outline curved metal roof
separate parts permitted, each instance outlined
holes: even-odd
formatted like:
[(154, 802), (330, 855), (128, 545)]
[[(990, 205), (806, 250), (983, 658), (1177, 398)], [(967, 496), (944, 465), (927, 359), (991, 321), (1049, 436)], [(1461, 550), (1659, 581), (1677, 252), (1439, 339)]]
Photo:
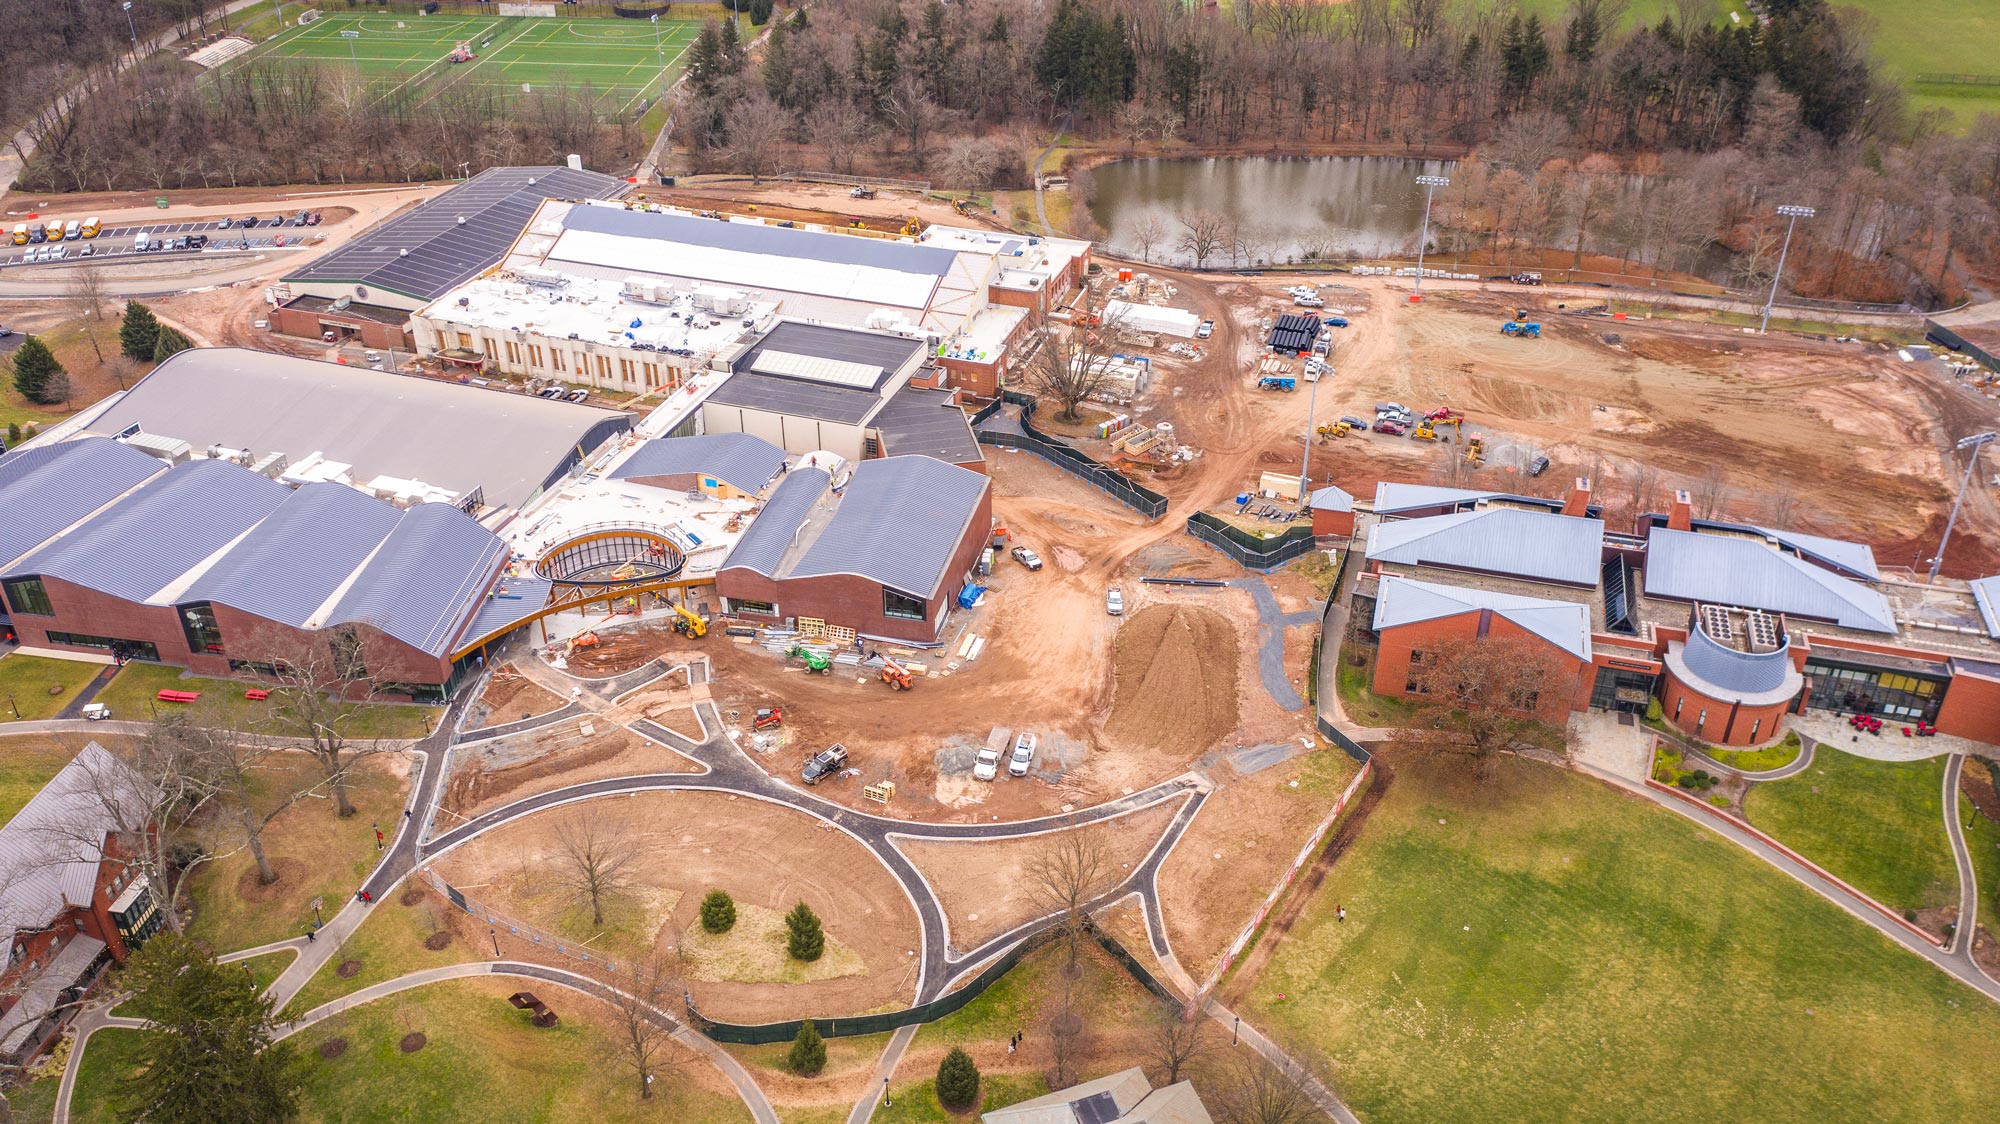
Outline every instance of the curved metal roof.
[(689, 474), (709, 475), (746, 493), (759, 493), (785, 461), (785, 452), (764, 439), (745, 433), (722, 433), (682, 437), (659, 438), (644, 442), (609, 474), (612, 479)]
[(322, 625), (367, 624), (398, 640), (431, 654), (443, 654), (481, 604), (484, 595), (508, 550), (503, 542), (452, 505), (432, 503), (411, 507), (366, 562)]
[(8, 513), (0, 523), (0, 565), (44, 544), (48, 539), (166, 468), (164, 463), (128, 445), (102, 437), (87, 438), (15, 451), (0, 458), (0, 509)]
[(924, 456), (897, 456), (858, 463), (837, 511), (785, 578), (853, 574), (903, 592), (927, 598), (936, 593), (990, 483), (986, 475)]
[(1755, 695), (1779, 689), (1795, 674), (1791, 664), (1788, 638), (1773, 652), (1751, 653), (1729, 647), (1715, 640), (1699, 627), (1689, 634), (1683, 655), (1687, 669), (1710, 685), (1741, 695)]
[(311, 483), (299, 489), (176, 597), (177, 603), (215, 602), (293, 627), (308, 627), (313, 614), (343, 585), (400, 522), (399, 510), (343, 484)]
[(785, 554), (796, 539), (808, 516), (831, 483), (831, 476), (821, 468), (801, 467), (790, 472), (778, 486), (729, 555), (722, 568), (746, 568), (775, 579)]

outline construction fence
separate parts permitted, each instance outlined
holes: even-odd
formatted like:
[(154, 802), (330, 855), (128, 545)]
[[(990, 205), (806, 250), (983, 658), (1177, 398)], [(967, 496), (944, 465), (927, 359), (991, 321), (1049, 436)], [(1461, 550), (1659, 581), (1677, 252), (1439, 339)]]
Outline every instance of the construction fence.
[(1197, 512), (1187, 518), (1186, 531), (1226, 554), (1245, 568), (1268, 573), (1314, 550), (1316, 537), (1309, 527), (1294, 528), (1276, 536), (1262, 537), (1244, 531), (1209, 513)]
[[(1139, 485), (1120, 473), (1059, 440), (1043, 434), (1031, 425), (1037, 400), (1031, 395), (1008, 391), (971, 416), (979, 443), (1030, 452), (1101, 490), (1150, 519), (1160, 519), (1169, 504), (1165, 496)], [(1004, 402), (1020, 405), (1019, 434), (981, 427), (981, 423), (993, 418), (1002, 408)]]

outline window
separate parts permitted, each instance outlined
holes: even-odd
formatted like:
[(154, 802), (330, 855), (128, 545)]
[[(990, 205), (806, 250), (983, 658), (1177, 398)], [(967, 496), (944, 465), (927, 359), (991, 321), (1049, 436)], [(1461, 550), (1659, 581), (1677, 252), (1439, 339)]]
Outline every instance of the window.
[(1705, 707), (1699, 712), (1696, 724), (1696, 732), (1701, 734), (1704, 730), (1707, 713)]
[(482, 339), (481, 342), (484, 353), (486, 357), (497, 361), (498, 355), (494, 342), (490, 339)]
[(6, 599), (15, 614), (53, 616), (53, 608), (40, 577), (29, 577), (8, 582), (5, 586)]
[(620, 359), (619, 364), (622, 380), (628, 383), (632, 381), (634, 372), (634, 366), (632, 361), (628, 359)]
[(730, 598), (728, 603), (732, 610), (738, 613), (775, 617), (777, 613), (776, 603)]
[(610, 376), (610, 370), (608, 358), (599, 354), (596, 358), (597, 371), (600, 377), (608, 379)]
[(212, 604), (202, 602), (183, 606), (181, 610), (182, 626), (191, 652), (202, 653), (220, 653), (224, 651), (222, 637)]
[(336, 672), (342, 679), (354, 679), (366, 677), (367, 672), (363, 658), (361, 637), (356, 629), (349, 627), (335, 630), (329, 634), (329, 644)]
[(518, 364), (520, 361), (520, 354), (518, 345), (513, 341), (506, 342), (506, 351), (509, 362)]
[(542, 348), (538, 345), (529, 344), (528, 351), (530, 358), (530, 363), (532, 366), (539, 367), (543, 365), (542, 354)]
[(924, 601), (885, 587), (883, 591), (883, 609), (885, 616), (898, 619), (921, 620), (926, 619), (926, 606)]
[(159, 663), (160, 658), (156, 645), (150, 642), (54, 631), (47, 632), (49, 643), (111, 651), (115, 657), (124, 660), (140, 660)]
[(1754, 721), (1750, 731), (1749, 741), (1754, 744), (1758, 739), (1758, 735), (1761, 724), (1761, 718)]
[(1672, 719), (1677, 722), (1681, 714), (1685, 701), (1685, 697), (1677, 698)]
[(1424, 659), (1424, 654), (1422, 651), (1413, 649), (1410, 654), (1409, 662), (1413, 665), (1418, 665), (1422, 663)]
[(456, 334), (457, 346), (462, 349), (469, 349), (471, 345), (471, 338), (468, 333), (460, 332)]
[(558, 372), (565, 372), (565, 367), (560, 352), (552, 348), (550, 353), (551, 361), (554, 370)]

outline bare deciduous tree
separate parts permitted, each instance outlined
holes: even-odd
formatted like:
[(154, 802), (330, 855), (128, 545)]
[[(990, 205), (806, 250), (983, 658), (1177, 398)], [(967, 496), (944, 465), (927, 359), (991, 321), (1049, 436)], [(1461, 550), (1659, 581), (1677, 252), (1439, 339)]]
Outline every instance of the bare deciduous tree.
[(1175, 243), (1177, 249), (1191, 258), (1196, 268), (1204, 268), (1207, 260), (1225, 248), (1231, 240), (1231, 219), (1226, 215), (1208, 210), (1198, 210), (1191, 212), (1183, 212), (1176, 216), (1182, 230)]
[(85, 337), (92, 347), (95, 358), (102, 365), (105, 357), (101, 347), (106, 321), (103, 314), (107, 293), (104, 271), (94, 266), (86, 266), (72, 273), (65, 286), (64, 306), (66, 311), (78, 321)]
[(628, 824), (600, 813), (577, 811), (568, 814), (554, 824), (558, 847), (556, 876), (577, 902), (587, 902), (592, 912), (593, 924), (604, 925), (604, 902), (623, 891), (630, 883), (630, 867), (638, 855), (637, 843)]
[(1643, 462), (1635, 462), (1625, 477), (1626, 491), (1630, 515), (1635, 519), (1639, 516), (1648, 512), (1657, 502), (1661, 482), (1658, 470), (1651, 465)]
[(1057, 407), (1056, 417), (1065, 422), (1079, 419), (1079, 405), (1101, 389), (1117, 363), (1110, 341), (1122, 325), (1116, 316), (1093, 326), (1088, 323), (1095, 315), (1085, 306), (1079, 306), (1076, 324), (1045, 323), (1040, 327), (1041, 345), (1029, 363), (1025, 378), (1035, 391), (1052, 399)]
[(1777, 487), (1767, 498), (1766, 503), (1769, 522), (1772, 527), (1780, 529), (1788, 528), (1798, 512), (1800, 499), (1797, 489), (1788, 483)]
[(1133, 223), (1130, 229), (1131, 240), (1140, 249), (1143, 262), (1150, 264), (1150, 256), (1154, 249), (1165, 241), (1169, 231), (1165, 220), (1156, 213), (1149, 213), (1142, 216)]
[(1147, 1042), (1148, 1059), (1163, 1075), (1163, 1084), (1173, 1084), (1181, 1081), (1184, 1071), (1210, 1051), (1215, 1041), (1213, 1023), (1198, 1009), (1189, 1012), (1181, 1003), (1162, 1001), (1153, 1009)]
[(636, 961), (631, 979), (618, 979), (610, 999), (614, 1014), (614, 1050), (611, 1062), (638, 1081), (641, 1099), (651, 1099), (655, 1080), (679, 1070), (681, 1062), (673, 1041), (674, 1025), (667, 1014), (680, 1002), (683, 991), (677, 960), (659, 953)]
[(988, 184), (998, 163), (998, 156), (992, 145), (971, 137), (958, 137), (948, 143), (939, 162), (938, 173), (944, 185), (971, 192), (980, 191)]
[(1054, 917), (1066, 948), (1066, 972), (1073, 976), (1078, 970), (1079, 942), (1085, 927), (1087, 906), (1112, 888), (1114, 867), (1100, 837), (1087, 831), (1066, 831), (1051, 837), (1027, 862), (1024, 869), (1024, 890), (1031, 904), (1040, 916)]
[(808, 139), (825, 151), (830, 167), (844, 173), (852, 173), (856, 156), (867, 141), (871, 129), (867, 113), (845, 97), (828, 97), (806, 115), (805, 126)]
[(257, 648), (257, 661), (268, 666), (276, 685), (270, 692), (271, 734), (297, 738), (319, 763), (331, 794), (337, 816), (345, 818), (356, 814), (347, 787), (359, 762), (386, 749), (379, 741), (352, 738), (375, 687), (359, 660), (358, 637), (335, 629), (319, 638), (289, 639)]
[(787, 119), (783, 112), (760, 91), (753, 91), (730, 105), (723, 115), (728, 137), (728, 156), (735, 171), (751, 174), (754, 186), (761, 182), (761, 177), (777, 169), (779, 164), (779, 147), (788, 135)]
[(1580, 677), (1574, 659), (1565, 659), (1552, 645), (1538, 637), (1497, 631), (1483, 637), (1453, 636), (1430, 642), (1414, 654), (1408, 670), (1408, 687), (1416, 707), (1409, 724), (1396, 730), (1396, 740), (1422, 749), (1463, 753), (1482, 759), (1497, 750), (1528, 746), (1559, 752), (1568, 752), (1566, 717)]
[(1220, 1086), (1211, 1096), (1209, 1106), (1219, 1124), (1312, 1124), (1324, 1118), (1324, 1113), (1307, 1090), (1306, 1081), (1317, 1079), (1306, 1067), (1289, 1058), (1283, 1062), (1273, 1062), (1254, 1050), (1240, 1051)]
[(1714, 519), (1719, 517), (1727, 506), (1731, 492), (1725, 481), (1724, 469), (1720, 463), (1711, 463), (1700, 478), (1693, 492), (1695, 515), (1702, 519)]

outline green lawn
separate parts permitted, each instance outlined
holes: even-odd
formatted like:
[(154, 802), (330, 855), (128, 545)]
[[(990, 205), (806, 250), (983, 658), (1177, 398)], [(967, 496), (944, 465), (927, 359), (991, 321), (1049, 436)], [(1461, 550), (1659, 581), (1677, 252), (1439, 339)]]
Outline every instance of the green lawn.
[[(430, 950), (423, 943), (446, 922), (450, 906), (428, 891), (415, 905), (403, 905), (401, 890), (393, 892), (370, 908), (370, 914), (342, 946), (339, 954), (311, 978), (284, 1010), (286, 1018), (302, 1015), (331, 999), (350, 994), (360, 988), (423, 969), (483, 958), (491, 948), (455, 938), (442, 950)], [(350, 979), (341, 979), (335, 969), (347, 959), (359, 960), (362, 968)]]
[(1263, 1029), (1320, 1051), (1334, 1067), (1343, 1097), (1368, 1124), (1427, 1124), (1436, 1120), (1582, 1124), (1732, 1121), (1785, 1124), (1962, 1122), (1990, 1118), (2000, 1105), (2000, 1008), (1730, 843), (1680, 817), (1576, 775), (1517, 758), (1496, 758), (1481, 780), (1458, 758), (1398, 762), (1388, 791), (1243, 1004)]
[(86, 1046), (71, 1103), (69, 1119), (72, 1124), (119, 1124), (120, 1118), (112, 1106), (118, 1083), (137, 1071), (140, 1036), (138, 1031), (116, 1028), (101, 1030), (92, 1035)]
[(1879, 762), (1847, 754), (1822, 745), (1809, 769), (1786, 780), (1756, 784), (1744, 799), (1745, 814), (1752, 824), (1889, 907), (1899, 910), (1916, 910), (1954, 904), (1957, 899), (1957, 879), (1943, 822), (1942, 787), (1944, 759), (1902, 763)]
[[(315, 917), (309, 903), (316, 897), (324, 897), (323, 916), (330, 918), (341, 909), (380, 859), (371, 825), (379, 823), (392, 838), (405, 800), (405, 781), (381, 769), (365, 768), (356, 773), (348, 788), (358, 814), (346, 819), (336, 818), (330, 800), (312, 797), (297, 802), (277, 816), (264, 831), (264, 844), (281, 880), (269, 886), (256, 885), (252, 856), (238, 845), (239, 835), (225, 836), (228, 852), (196, 869), (190, 893), (197, 912), (190, 933), (221, 954), (302, 935)], [(303, 790), (320, 779), (317, 765), (304, 753), (287, 753), (274, 758), (257, 776), (256, 807), (273, 807), (279, 794)]]
[[(964, 1124), (973, 1117), (971, 1113), (957, 1114), (947, 1112), (936, 1099), (934, 1075), (921, 1081), (893, 1087), (889, 1106), (877, 1108), (869, 1124)], [(1050, 1091), (1042, 1078), (1031, 1075), (1005, 1074), (981, 1074), (979, 1112), (991, 1111), (1045, 1094)]]
[(19, 720), (40, 720), (53, 718), (87, 685), (105, 669), (104, 665), (14, 653), (0, 659), (0, 722)]
[[(1978, 814), (1969, 799), (1962, 794), (1958, 801), (1961, 824), (1970, 824), (1965, 833), (1966, 846), (1974, 867), (1974, 875), (1979, 893), (1977, 922), (1990, 932), (2000, 934), (2000, 825)], [(1966, 762), (1967, 771), (1984, 767), (1977, 759)]]
[(1794, 762), (1803, 750), (1798, 732), (1791, 732), (1778, 744), (1761, 749), (1751, 750), (1729, 750), (1711, 746), (1707, 753), (1712, 759), (1736, 769), (1747, 772), (1765, 772), (1781, 768)]
[[(1415, 708), (1403, 700), (1376, 695), (1371, 688), (1376, 650), (1371, 647), (1343, 646), (1336, 674), (1336, 688), (1343, 707), (1349, 720), (1359, 725), (1375, 727), (1393, 727), (1407, 724)], [(1352, 664), (1349, 657), (1356, 653), (1366, 654), (1363, 663), (1358, 666)]]
[(278, 976), (295, 961), (297, 954), (291, 951), (281, 951), (250, 958), (235, 963), (247, 965), (253, 980), (260, 991), (267, 989)]
[(10, 820), (76, 753), (75, 747), (57, 744), (19, 744), (27, 740), (17, 738), (0, 747), (0, 826)]
[[(157, 693), (163, 689), (201, 692), (201, 706), (218, 705), (232, 719), (252, 726), (263, 722), (269, 714), (268, 702), (244, 698), (246, 690), (261, 684), (238, 680), (190, 676), (180, 667), (149, 663), (128, 663), (95, 700), (111, 707), (115, 718), (144, 721), (158, 713), (187, 705), (157, 702)], [(355, 709), (346, 732), (349, 738), (364, 739), (377, 738), (410, 739), (426, 737), (433, 708), (401, 704), (372, 704)]]
[[(547, 1124), (588, 1121), (592, 1124), (732, 1124), (750, 1119), (747, 1108), (732, 1094), (721, 1093), (721, 1081), (705, 1061), (676, 1049), (683, 1070), (661, 1079), (651, 1100), (640, 1100), (633, 1080), (608, 1061), (614, 1044), (590, 1001), (568, 989), (542, 986), (535, 990), (562, 1018), (557, 1027), (538, 1030), (503, 998), (519, 984), (502, 981), (451, 981), (409, 991), (363, 1006), (301, 1032), (295, 1039), (311, 1067), (302, 1124), (404, 1124), (415, 1121), (443, 1124)], [(332, 1061), (320, 1058), (319, 1045), (335, 1036), (347, 1039), (346, 1051)], [(397, 1043), (413, 1032), (428, 1039), (421, 1050), (404, 1054)]]

